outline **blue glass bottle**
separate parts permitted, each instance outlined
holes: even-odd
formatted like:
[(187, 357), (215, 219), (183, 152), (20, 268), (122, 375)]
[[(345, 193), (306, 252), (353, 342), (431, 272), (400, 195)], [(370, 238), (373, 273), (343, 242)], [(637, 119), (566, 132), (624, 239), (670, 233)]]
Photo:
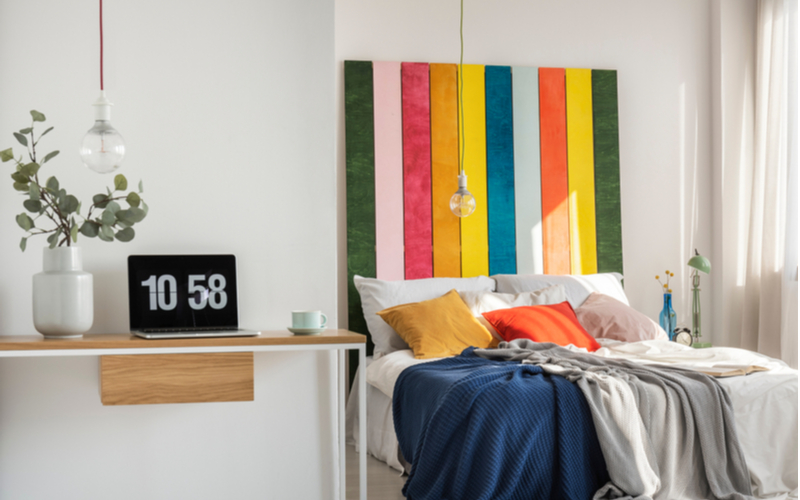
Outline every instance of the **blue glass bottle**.
[(672, 341), (675, 334), (674, 331), (676, 327), (677, 316), (672, 306), (672, 293), (664, 293), (664, 299), (663, 308), (660, 314), (659, 321), (661, 326), (669, 336), (669, 340)]

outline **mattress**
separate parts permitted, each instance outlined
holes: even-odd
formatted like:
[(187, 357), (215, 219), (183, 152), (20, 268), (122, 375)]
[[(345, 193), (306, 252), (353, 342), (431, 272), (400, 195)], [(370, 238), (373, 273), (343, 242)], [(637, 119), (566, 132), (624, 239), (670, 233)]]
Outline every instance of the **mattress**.
[[(763, 499), (798, 499), (798, 372), (780, 361), (749, 351), (731, 348), (694, 349), (667, 341), (648, 341), (629, 343), (600, 339), (602, 348), (594, 354), (605, 357), (627, 359), (645, 364), (670, 364), (696, 368), (724, 365), (756, 365), (766, 367), (769, 371), (742, 376), (717, 379), (729, 394), (733, 407), (739, 440), (746, 459), (755, 497)], [(367, 365), (368, 409), (368, 452), (401, 471), (397, 439), (394, 432), (391, 410), (391, 396), (400, 373), (409, 366), (430, 360), (416, 360), (410, 350), (393, 352)], [(378, 443), (372, 444), (372, 434), (377, 434)], [(373, 408), (373, 402), (378, 401), (377, 408)], [(374, 415), (369, 416), (371, 407)]]

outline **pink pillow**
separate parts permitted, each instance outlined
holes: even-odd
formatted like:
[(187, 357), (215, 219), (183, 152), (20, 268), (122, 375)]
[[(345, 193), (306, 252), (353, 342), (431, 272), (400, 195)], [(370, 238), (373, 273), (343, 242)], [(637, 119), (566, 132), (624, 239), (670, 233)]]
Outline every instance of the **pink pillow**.
[(587, 332), (595, 338), (604, 338), (628, 342), (632, 342), (644, 340), (668, 340), (667, 334), (655, 321), (625, 304), (609, 296), (594, 291), (575, 312), (578, 320)]

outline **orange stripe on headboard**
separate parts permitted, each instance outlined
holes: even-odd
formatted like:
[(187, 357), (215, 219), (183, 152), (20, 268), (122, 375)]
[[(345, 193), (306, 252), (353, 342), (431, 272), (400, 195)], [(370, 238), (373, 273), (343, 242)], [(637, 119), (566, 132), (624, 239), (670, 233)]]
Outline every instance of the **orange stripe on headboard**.
[(460, 229), (459, 220), (451, 211), (449, 205), (450, 196), (458, 189), (458, 157), (457, 64), (430, 64), (431, 124), (433, 236), (433, 277), (461, 277), (460, 240)]
[(542, 190), (542, 203), (544, 262), (544, 270), (546, 274), (570, 274), (570, 254), (567, 160), (565, 69), (561, 68), (539, 68), (540, 106), (540, 134)]

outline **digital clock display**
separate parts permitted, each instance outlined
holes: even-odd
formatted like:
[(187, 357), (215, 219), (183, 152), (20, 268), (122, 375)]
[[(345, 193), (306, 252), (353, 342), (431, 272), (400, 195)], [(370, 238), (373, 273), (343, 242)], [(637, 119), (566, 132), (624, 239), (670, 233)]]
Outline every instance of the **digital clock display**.
[(223, 328), (234, 328), (238, 326), (236, 269), (235, 257), (231, 255), (137, 255), (128, 257), (128, 276), (130, 323), (131, 330), (169, 328), (216, 327)]

